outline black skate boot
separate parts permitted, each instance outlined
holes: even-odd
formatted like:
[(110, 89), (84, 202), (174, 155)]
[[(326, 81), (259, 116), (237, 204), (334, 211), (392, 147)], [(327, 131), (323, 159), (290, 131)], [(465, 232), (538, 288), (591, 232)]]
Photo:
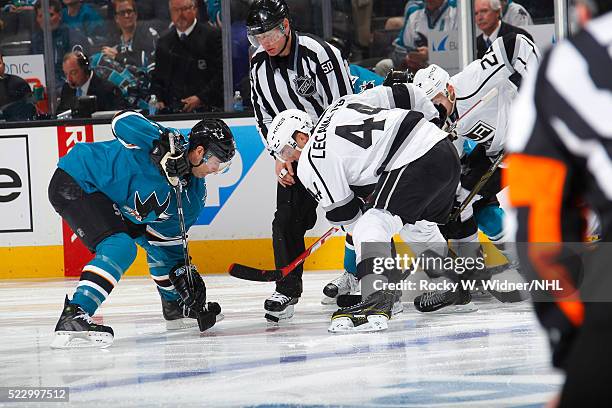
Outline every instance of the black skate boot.
[(434, 312), (439, 310), (445, 308), (444, 312), (449, 312), (464, 313), (476, 311), (478, 309), (471, 303), (471, 295), (469, 290), (465, 290), (459, 285), (456, 291), (451, 290), (447, 291), (438, 291), (426, 292), (418, 296), (414, 299), (414, 303), (416, 310), (426, 313), (429, 312)]
[(359, 282), (356, 276), (345, 271), (344, 273), (328, 283), (323, 289), (324, 296), (320, 302), (325, 305), (330, 304), (336, 304), (338, 296), (357, 293), (359, 290)]
[(56, 325), (54, 336), (50, 346), (54, 348), (62, 349), (71, 348), (94, 347), (103, 348), (109, 347), (113, 343), (114, 333), (111, 327), (102, 325), (95, 324), (90, 316), (82, 308), (77, 305), (70, 304), (66, 295), (63, 311)]
[(189, 308), (179, 304), (179, 300), (170, 301), (161, 297), (162, 309), (163, 316), (166, 321), (166, 330), (179, 330), (198, 326), (197, 317), (196, 313)]
[(294, 305), (298, 303), (299, 297), (292, 297), (284, 295), (282, 293), (275, 291), (264, 303), (264, 308), (266, 311), (265, 318), (272, 323), (277, 323), (281, 320), (290, 319), (294, 313)]
[[(167, 300), (162, 297), (161, 299), (163, 316), (166, 321), (166, 330), (179, 330), (194, 327), (198, 327), (197, 314), (194, 310), (187, 307), (179, 300), (171, 301)], [(215, 323), (217, 323), (224, 319), (224, 315), (220, 310), (220, 306), (215, 302), (207, 302), (206, 307), (206, 312), (215, 312)]]
[(388, 327), (388, 321), (391, 317), (394, 303), (398, 300), (398, 295), (393, 291), (381, 290), (373, 293), (363, 301), (353, 306), (342, 308), (333, 313), (328, 331), (333, 333), (350, 332), (368, 332), (386, 330)]

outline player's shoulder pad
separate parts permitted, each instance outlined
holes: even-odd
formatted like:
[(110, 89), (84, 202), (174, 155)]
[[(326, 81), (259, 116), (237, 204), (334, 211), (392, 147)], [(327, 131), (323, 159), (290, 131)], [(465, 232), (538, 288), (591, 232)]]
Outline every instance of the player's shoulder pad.
[(117, 129), (118, 125), (128, 122), (132, 122), (140, 120), (145, 119), (143, 115), (135, 111), (131, 110), (123, 110), (116, 113), (113, 117), (111, 124), (111, 130), (113, 134), (117, 139), (121, 135), (117, 133)]
[(500, 42), (499, 51), (502, 55), (507, 65), (510, 65), (509, 70), (514, 71), (514, 66), (518, 58), (524, 58), (527, 50), (534, 53), (539, 58), (539, 52), (533, 41), (523, 34), (513, 32), (502, 35), (502, 37), (497, 39), (495, 42)]
[(127, 110), (118, 113), (113, 119), (111, 123), (111, 130), (116, 139), (122, 143), (126, 147), (132, 149), (150, 149), (153, 140), (159, 138), (159, 136), (164, 130), (163, 126), (149, 120), (139, 113), (134, 111)]

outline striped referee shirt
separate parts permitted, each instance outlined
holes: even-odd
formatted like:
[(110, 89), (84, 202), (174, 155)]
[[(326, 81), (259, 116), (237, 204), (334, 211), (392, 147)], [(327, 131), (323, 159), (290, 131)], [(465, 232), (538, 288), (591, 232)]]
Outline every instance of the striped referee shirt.
[(582, 242), (585, 229), (584, 202), (600, 215), (603, 227), (602, 240), (607, 241), (611, 239), (612, 200), (612, 12), (589, 23), (583, 31), (574, 37), (555, 46), (545, 56), (536, 75), (528, 76), (514, 105), (506, 148), (511, 154), (507, 160), (508, 168), (504, 175), (505, 181), (509, 186), (509, 199), (516, 210), (517, 240), (523, 242)]
[(339, 50), (314, 36), (291, 31), (292, 39), (290, 54), (286, 57), (270, 57), (262, 47), (258, 48), (251, 60), (250, 77), (252, 102), (254, 109), (257, 127), (262, 137), (267, 138), (268, 127), (276, 115), (285, 110), (293, 108), (307, 112), (315, 123), (327, 107), (339, 97), (353, 93), (347, 64), (342, 58)]

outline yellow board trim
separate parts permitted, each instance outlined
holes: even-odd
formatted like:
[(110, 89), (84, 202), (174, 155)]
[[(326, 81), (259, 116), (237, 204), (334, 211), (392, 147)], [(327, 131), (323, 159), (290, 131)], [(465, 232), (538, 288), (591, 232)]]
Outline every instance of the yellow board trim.
[[(190, 255), (202, 274), (225, 274), (230, 263), (239, 263), (251, 266), (269, 269), (274, 268), (273, 252), (271, 239), (247, 239), (243, 240), (223, 240), (193, 241), (189, 243)], [(63, 246), (56, 246), (0, 248), (0, 279), (60, 278), (64, 277), (63, 260)], [(343, 268), (344, 237), (337, 236), (331, 238), (316, 252), (308, 258), (305, 264), (305, 270), (328, 270), (339, 269)], [(481, 234), (480, 239), (483, 244), (487, 257), (486, 261), (487, 265), (499, 265), (505, 262), (503, 255)], [(139, 247), (137, 259), (127, 272), (125, 276), (144, 276), (148, 274), (145, 252)], [(311, 244), (318, 238), (306, 238), (306, 246)]]
[[(251, 266), (265, 268), (274, 268), (272, 241), (268, 239), (249, 239), (247, 240), (228, 240), (194, 241), (189, 243), (190, 255), (202, 274), (217, 274), (226, 273), (230, 263), (240, 263)], [(0, 279), (60, 278), (64, 277), (63, 254), (63, 246), (56, 246), (0, 248)], [(332, 237), (318, 251), (308, 258), (304, 267), (308, 270), (325, 270), (342, 268), (344, 245), (344, 237)], [(145, 252), (139, 246), (137, 259), (127, 272), (125, 276), (143, 276), (148, 275), (148, 270)], [(306, 238), (306, 245), (312, 244), (317, 238)]]

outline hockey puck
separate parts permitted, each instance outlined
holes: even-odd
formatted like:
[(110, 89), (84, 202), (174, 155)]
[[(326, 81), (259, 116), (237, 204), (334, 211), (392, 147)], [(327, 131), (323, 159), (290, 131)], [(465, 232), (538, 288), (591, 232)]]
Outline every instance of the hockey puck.
[(275, 323), (277, 323), (279, 322), (279, 318), (276, 316), (269, 314), (268, 315), (266, 312), (265, 317), (268, 321)]
[(216, 302), (208, 302), (207, 305), (207, 309), (210, 313), (211, 312), (215, 313), (215, 315), (219, 315), (221, 313), (221, 309), (220, 305)]

